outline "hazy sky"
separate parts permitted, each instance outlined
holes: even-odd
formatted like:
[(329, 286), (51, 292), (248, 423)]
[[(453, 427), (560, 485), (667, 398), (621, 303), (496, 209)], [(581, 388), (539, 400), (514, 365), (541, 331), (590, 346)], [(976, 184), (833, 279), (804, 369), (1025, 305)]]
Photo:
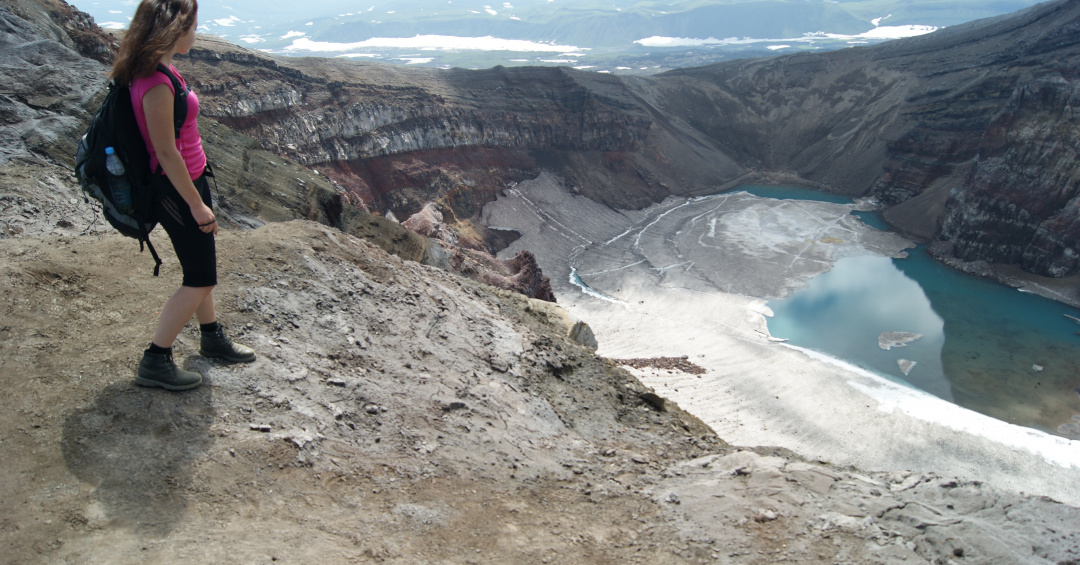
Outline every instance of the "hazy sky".
[[(701, 52), (712, 60), (694, 56), (679, 59), (632, 60), (636, 70), (705, 63), (724, 57), (720, 53), (748, 52), (752, 55), (843, 48), (924, 34), (967, 18), (984, 17), (1035, 3), (1031, 0), (959, 0), (921, 13), (915, 4), (901, 0), (866, 2), (756, 0), (703, 2), (699, 0), (675, 0), (652, 3), (635, 0), (313, 0), (301, 4), (250, 0), (231, 0), (227, 2), (202, 2), (199, 30), (257, 50), (284, 55), (338, 56), (442, 67), (485, 67), (501, 64), (552, 64), (618, 72), (630, 68), (609, 56), (601, 67), (594, 67), (602, 54), (639, 55), (644, 51), (667, 54), (677, 50)], [(100, 26), (117, 30), (126, 27), (137, 6), (136, 0), (75, 0), (74, 5), (92, 15)], [(886, 13), (859, 13), (870, 4)]]

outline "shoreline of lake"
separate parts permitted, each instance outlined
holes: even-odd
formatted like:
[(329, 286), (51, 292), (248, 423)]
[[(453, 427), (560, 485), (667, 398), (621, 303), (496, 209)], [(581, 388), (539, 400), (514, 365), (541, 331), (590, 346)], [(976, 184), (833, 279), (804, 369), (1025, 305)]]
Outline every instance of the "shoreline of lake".
[[(817, 274), (841, 256), (856, 253), (892, 256), (908, 245), (891, 244), (896, 235), (882, 233), (848, 219), (850, 207), (829, 212), (829, 206), (787, 202), (781, 210), (748, 199), (727, 227), (738, 230), (724, 253), (725, 268), (718, 268), (720, 279), (694, 282), (693, 259), (659, 248), (667, 237), (658, 224), (684, 212), (697, 219), (681, 198), (640, 211), (615, 211), (564, 190), (558, 180), (547, 173), (511, 189), (484, 210), (484, 224), (518, 226), (523, 237), (502, 252), (508, 256), (526, 249), (535, 254), (563, 306), (591, 326), (600, 344), (599, 354), (612, 358), (683, 357), (707, 369), (706, 376), (637, 372), (644, 382), (712, 426), (719, 436), (736, 445), (783, 446), (805, 457), (871, 470), (911, 470), (982, 481), (1016, 492), (1044, 495), (1072, 505), (1080, 505), (1080, 443), (1000, 422), (1015, 442), (978, 434), (987, 418), (923, 393), (903, 398), (879, 379), (840, 363), (779, 345), (771, 339), (765, 322), (766, 302), (751, 296), (777, 295)], [(570, 279), (572, 267), (586, 264), (591, 268), (580, 276), (598, 291), (621, 302), (615, 303), (586, 296)], [(773, 239), (751, 220), (783, 226), (788, 236)], [(937, 413), (951, 414), (954, 421), (968, 422), (958, 427), (924, 417)], [(884, 389), (903, 401), (869, 394)], [(787, 249), (779, 263), (768, 254)], [(717, 285), (738, 285), (730, 291), (716, 291)], [(642, 252), (655, 254), (639, 266)], [(707, 218), (700, 218), (707, 233), (710, 228)], [(718, 197), (697, 202), (719, 203)], [(585, 260), (582, 254), (599, 250)]]
[[(1080, 417), (1080, 399), (1070, 393), (1080, 382), (1080, 342), (1065, 311), (1080, 315), (1069, 307), (1030, 293), (1022, 293), (989, 280), (967, 276), (938, 263), (920, 246), (901, 260), (870, 256), (844, 258), (789, 297), (767, 303), (774, 315), (769, 318), (770, 333), (800, 347), (830, 355), (993, 418), (1072, 439), (1080, 439), (1075, 420)], [(897, 332), (914, 332), (919, 337), (894, 347), (882, 347), (881, 336)]]

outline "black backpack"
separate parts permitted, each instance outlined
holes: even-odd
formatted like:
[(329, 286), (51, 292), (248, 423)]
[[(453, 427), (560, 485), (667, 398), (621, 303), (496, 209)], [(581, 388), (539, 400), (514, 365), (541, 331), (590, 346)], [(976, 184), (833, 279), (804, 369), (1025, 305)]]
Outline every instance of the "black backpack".
[[(119, 85), (114, 81), (109, 84), (109, 92), (78, 144), (75, 173), (88, 203), (91, 196), (101, 205), (104, 217), (120, 233), (139, 240), (141, 251), (146, 245), (155, 261), (154, 276), (158, 276), (162, 262), (149, 239), (149, 233), (157, 226), (153, 214), (155, 186), (154, 182), (161, 170), (151, 171), (145, 142), (139, 130), (128, 85)], [(187, 116), (187, 93), (176, 76), (166, 66), (159, 64), (157, 70), (169, 78), (174, 89), (174, 135), (179, 138), (181, 128)], [(124, 199), (118, 200), (114, 194), (117, 183), (106, 168), (106, 150), (111, 146), (125, 170), (124, 178), (130, 186), (130, 203)]]

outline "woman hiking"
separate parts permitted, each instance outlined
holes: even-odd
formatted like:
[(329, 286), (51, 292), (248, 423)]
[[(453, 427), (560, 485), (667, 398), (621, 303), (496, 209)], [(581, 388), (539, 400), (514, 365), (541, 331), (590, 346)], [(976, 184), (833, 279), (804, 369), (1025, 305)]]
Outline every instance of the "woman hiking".
[[(137, 122), (150, 156), (150, 169), (160, 174), (155, 180), (154, 217), (169, 235), (183, 272), (182, 285), (163, 306), (154, 336), (138, 367), (135, 384), (172, 390), (189, 390), (202, 384), (202, 374), (179, 368), (173, 360), (172, 347), (176, 337), (194, 314), (201, 328), (200, 354), (230, 362), (250, 362), (256, 360), (252, 348), (233, 343), (217, 320), (213, 295), (217, 280), (215, 237), (219, 229), (213, 209), (208, 179), (211, 175), (196, 122), (199, 104), (194, 92), (187, 91), (186, 84), (172, 63), (173, 55), (187, 53), (195, 42), (197, 22), (197, 0), (142, 0), (124, 37), (110, 75), (117, 84), (128, 84)], [(187, 105), (186, 119), (177, 133), (173, 122), (175, 93), (171, 78), (158, 70), (159, 64), (171, 71), (186, 92), (181, 97)]]

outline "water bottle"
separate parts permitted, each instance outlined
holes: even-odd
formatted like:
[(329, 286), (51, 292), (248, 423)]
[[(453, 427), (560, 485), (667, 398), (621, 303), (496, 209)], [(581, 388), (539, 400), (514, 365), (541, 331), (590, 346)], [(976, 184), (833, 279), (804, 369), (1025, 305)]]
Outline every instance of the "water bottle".
[(106, 167), (109, 173), (108, 178), (109, 189), (111, 193), (113, 204), (120, 213), (130, 214), (133, 210), (131, 187), (127, 179), (125, 169), (123, 164), (117, 156), (113, 147), (108, 147), (105, 149), (106, 157)]

